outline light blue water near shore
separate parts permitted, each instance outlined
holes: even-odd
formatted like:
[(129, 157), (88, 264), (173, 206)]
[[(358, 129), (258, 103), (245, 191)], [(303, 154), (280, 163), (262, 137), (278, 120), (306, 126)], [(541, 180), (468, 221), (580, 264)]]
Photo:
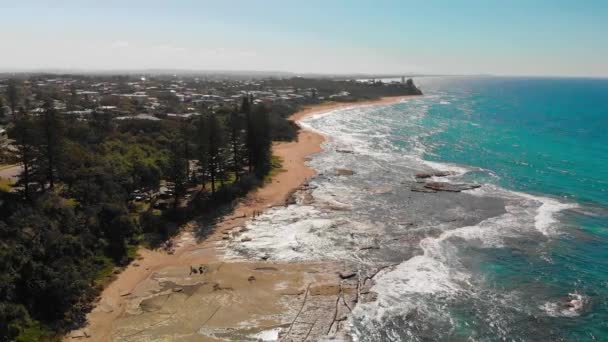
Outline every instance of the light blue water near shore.
[[(272, 260), (337, 260), (358, 269), (361, 276), (372, 274), (379, 267), (394, 265), (375, 275), (371, 291), (377, 293), (377, 300), (361, 300), (349, 318), (349, 331), (357, 341), (608, 341), (608, 80), (569, 79), (465, 78), (423, 78), (414, 80), (427, 95), (389, 106), (366, 106), (336, 111), (305, 120), (304, 125), (328, 135), (324, 152), (314, 156), (310, 164), (320, 174), (311, 180), (313, 201), (270, 210), (248, 226), (254, 240), (233, 246), (235, 256), (255, 257), (264, 255)], [(479, 183), (481, 188), (461, 193), (413, 193), (410, 188), (418, 186), (414, 174), (434, 170), (454, 170), (454, 176), (433, 179), (437, 181)], [(336, 176), (337, 167), (354, 170), (353, 176)]]

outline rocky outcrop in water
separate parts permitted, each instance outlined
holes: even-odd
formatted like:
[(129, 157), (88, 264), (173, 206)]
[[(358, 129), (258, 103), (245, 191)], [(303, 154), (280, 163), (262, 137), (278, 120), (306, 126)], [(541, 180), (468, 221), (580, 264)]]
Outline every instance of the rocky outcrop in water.
[(432, 193), (441, 191), (446, 192), (458, 192), (475, 189), (482, 186), (478, 184), (464, 183), (459, 183), (437, 182), (429, 182), (421, 186), (415, 186), (411, 188), (411, 191), (417, 192), (421, 192)]
[(452, 171), (437, 171), (435, 172), (423, 173), (419, 173), (415, 174), (415, 178), (418, 179), (425, 179), (433, 177), (444, 177), (449, 176), (457, 174), (456, 173)]

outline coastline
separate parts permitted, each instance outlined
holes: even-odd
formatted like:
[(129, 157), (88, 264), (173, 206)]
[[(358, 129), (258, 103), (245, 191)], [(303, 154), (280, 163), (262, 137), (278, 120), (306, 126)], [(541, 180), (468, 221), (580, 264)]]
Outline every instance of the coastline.
[[(214, 331), (242, 326), (244, 322), (256, 322), (237, 332), (232, 331), (230, 337), (243, 337), (245, 332), (255, 334), (287, 325), (280, 317), (291, 316), (288, 307), (300, 302), (308, 296), (309, 290), (320, 295), (336, 295), (345, 291), (338, 275), (341, 265), (328, 264), (273, 263), (261, 261), (229, 262), (224, 261), (218, 248), (224, 240), (234, 238), (238, 231), (251, 217), (254, 212), (261, 212), (276, 205), (283, 205), (289, 196), (315, 174), (315, 170), (306, 165), (309, 156), (322, 151), (322, 144), (327, 138), (323, 135), (301, 127), (296, 141), (273, 143), (273, 154), (282, 159), (282, 169), (271, 181), (239, 201), (233, 212), (221, 219), (206, 237), (198, 240), (195, 231), (209, 229), (200, 222), (189, 222), (180, 234), (174, 238), (176, 249), (174, 254), (141, 248), (137, 259), (127, 267), (103, 290), (93, 311), (87, 316), (88, 324), (85, 328), (72, 332), (64, 339), (85, 338), (91, 341), (107, 341), (116, 336), (121, 340), (139, 340), (147, 335), (178, 337), (183, 340), (218, 340), (220, 335)], [(205, 317), (204, 323), (213, 334), (201, 332), (202, 328), (186, 334), (191, 328), (186, 329), (175, 324), (163, 323), (153, 316), (169, 308), (155, 302), (159, 297), (184, 305), (190, 302), (192, 295), (206, 304), (183, 310), (189, 313), (196, 309), (196, 316)], [(335, 110), (359, 106), (391, 104), (413, 96), (399, 96), (370, 101), (339, 103), (325, 103), (306, 107), (290, 116), (290, 120), (297, 122), (314, 115)], [(209, 270), (197, 278), (187, 273), (191, 265), (204, 265)], [(180, 321), (176, 316), (185, 307), (172, 313), (173, 320)], [(142, 310), (141, 306), (154, 307), (152, 311)], [(295, 324), (295, 318), (289, 327), (290, 333)], [(230, 292), (230, 298), (226, 299), (226, 292)], [(152, 332), (160, 326), (163, 330)]]

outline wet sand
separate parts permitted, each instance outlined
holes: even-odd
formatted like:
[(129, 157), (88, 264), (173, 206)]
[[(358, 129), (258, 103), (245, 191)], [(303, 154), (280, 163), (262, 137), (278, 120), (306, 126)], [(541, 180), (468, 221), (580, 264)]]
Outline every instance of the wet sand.
[[(241, 228), (254, 212), (260, 212), (273, 206), (283, 205), (291, 193), (303, 185), (316, 172), (305, 164), (310, 155), (322, 151), (323, 135), (301, 128), (296, 142), (274, 143), (273, 154), (283, 159), (282, 170), (271, 181), (239, 202), (232, 213), (222, 219), (203, 240), (197, 239), (197, 231), (208, 229), (202, 222), (193, 221), (188, 223), (174, 240), (176, 247), (174, 254), (140, 248), (138, 258), (119, 274), (103, 291), (93, 311), (87, 316), (88, 324), (85, 328), (69, 333), (65, 340), (84, 339), (88, 341), (199, 341), (277, 339), (297, 341), (337, 332), (360, 295), (358, 279), (342, 279), (338, 273), (348, 271), (343, 264), (293, 263), (281, 263), (261, 261), (225, 262), (218, 247), (227, 239), (240, 239)], [(291, 116), (291, 120), (298, 121), (309, 116), (338, 109), (363, 105), (395, 103), (407, 97), (390, 97), (379, 100), (353, 103), (328, 103), (307, 107)], [(203, 268), (204, 274), (191, 274), (190, 266)]]

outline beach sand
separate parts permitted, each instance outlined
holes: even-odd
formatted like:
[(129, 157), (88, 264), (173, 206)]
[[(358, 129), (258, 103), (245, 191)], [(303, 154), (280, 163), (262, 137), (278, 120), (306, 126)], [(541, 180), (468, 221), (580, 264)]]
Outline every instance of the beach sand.
[[(188, 223), (174, 240), (176, 248), (173, 254), (158, 250), (140, 249), (138, 258), (126, 268), (103, 290), (93, 310), (87, 317), (88, 325), (67, 335), (65, 340), (84, 339), (88, 341), (200, 341), (273, 339), (279, 336), (295, 341), (336, 332), (358, 299), (356, 279), (341, 279), (339, 273), (347, 266), (337, 263), (282, 263), (259, 261), (224, 261), (218, 248), (223, 240), (239, 237), (236, 233), (253, 214), (284, 203), (289, 196), (316, 173), (305, 164), (310, 156), (321, 151), (325, 136), (301, 128), (297, 141), (274, 143), (272, 153), (282, 159), (282, 169), (270, 182), (241, 200), (232, 212), (215, 225), (204, 239), (197, 238), (196, 231), (204, 228), (200, 222), (194, 221)], [(327, 103), (306, 107), (289, 118), (296, 122), (312, 115), (344, 108), (365, 105), (392, 104), (407, 97), (389, 97), (378, 100), (352, 103)], [(204, 274), (190, 274), (190, 266), (206, 268)]]

